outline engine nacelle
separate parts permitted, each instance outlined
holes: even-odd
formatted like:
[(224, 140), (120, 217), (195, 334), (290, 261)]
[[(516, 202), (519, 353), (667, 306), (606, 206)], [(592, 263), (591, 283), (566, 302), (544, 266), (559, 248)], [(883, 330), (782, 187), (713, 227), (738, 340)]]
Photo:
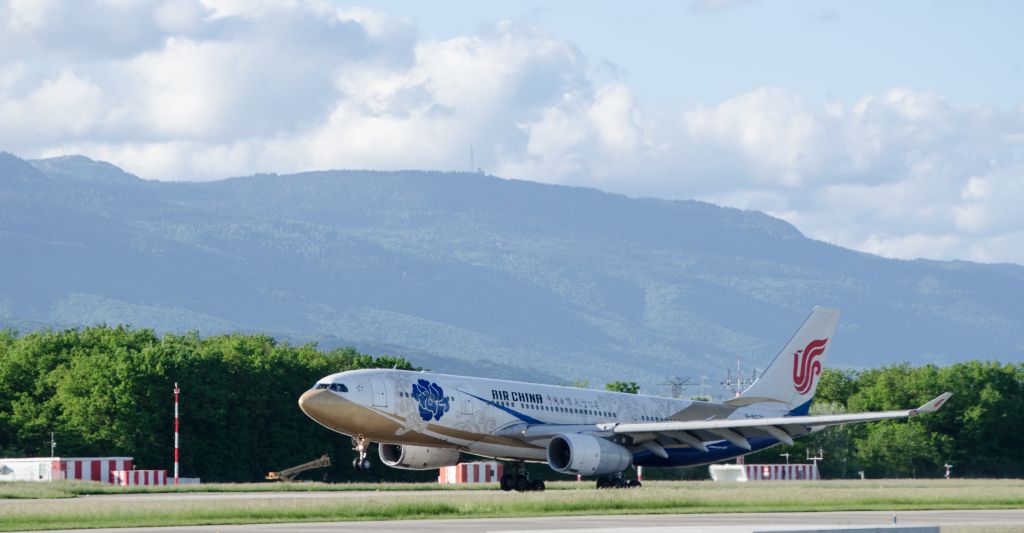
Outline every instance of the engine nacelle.
[(461, 453), (455, 449), (389, 444), (380, 444), (378, 448), (381, 461), (386, 465), (392, 468), (414, 470), (430, 470), (458, 464)]
[(549, 443), (547, 449), (547, 457), (549, 466), (557, 472), (569, 474), (594, 475), (602, 475), (620, 472), (626, 469), (632, 463), (632, 453), (625, 448), (606, 439), (583, 434), (565, 434), (554, 437)]

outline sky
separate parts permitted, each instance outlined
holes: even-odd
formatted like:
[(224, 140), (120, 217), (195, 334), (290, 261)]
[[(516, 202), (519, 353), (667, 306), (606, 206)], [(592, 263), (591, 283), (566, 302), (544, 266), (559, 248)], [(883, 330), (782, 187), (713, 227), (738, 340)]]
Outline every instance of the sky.
[(500, 177), (596, 188), (637, 197), (693, 199), (766, 212), (790, 222), (807, 236), (886, 257), (1024, 263), (1024, 42), (1022, 2), (736, 0), (499, 2), (387, 0), (357, 4), (319, 0), (30, 1), (0, 0), (0, 149), (27, 158), (80, 154), (111, 162), (148, 180), (211, 180), (260, 172), (288, 173), (313, 169), (466, 169), (477, 168)]

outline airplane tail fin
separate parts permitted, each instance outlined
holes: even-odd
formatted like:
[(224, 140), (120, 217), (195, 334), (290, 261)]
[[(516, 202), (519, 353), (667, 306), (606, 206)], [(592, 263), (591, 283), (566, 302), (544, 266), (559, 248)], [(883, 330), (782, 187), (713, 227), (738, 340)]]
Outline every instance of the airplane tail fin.
[(737, 397), (726, 401), (729, 405), (742, 406), (764, 403), (766, 408), (776, 407), (794, 415), (806, 415), (814, 396), (824, 362), (839, 320), (840, 310), (835, 308), (815, 307), (811, 314), (783, 348), (773, 359), (757, 379)]

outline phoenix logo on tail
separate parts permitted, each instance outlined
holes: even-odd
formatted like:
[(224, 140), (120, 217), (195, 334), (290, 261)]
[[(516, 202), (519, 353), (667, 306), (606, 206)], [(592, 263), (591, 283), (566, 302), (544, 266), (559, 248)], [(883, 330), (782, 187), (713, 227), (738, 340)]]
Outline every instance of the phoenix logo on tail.
[(822, 366), (820, 360), (816, 360), (824, 353), (828, 338), (811, 341), (805, 348), (794, 353), (793, 374), (794, 387), (797, 393), (802, 395), (807, 393), (813, 386), (815, 376), (820, 375)]

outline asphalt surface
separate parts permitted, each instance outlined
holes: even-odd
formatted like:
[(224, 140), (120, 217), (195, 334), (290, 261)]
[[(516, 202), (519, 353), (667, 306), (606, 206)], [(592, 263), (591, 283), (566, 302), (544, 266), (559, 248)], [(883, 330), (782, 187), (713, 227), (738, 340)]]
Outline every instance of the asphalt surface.
[[(482, 519), (465, 519), (266, 524), (254, 525), (66, 530), (62, 533), (120, 533), (133, 532), (158, 533), (283, 533), (287, 532), (316, 533), (351, 531), (374, 533), (392, 532), (399, 533), (440, 531), (451, 533), (490, 531), (507, 533), (516, 532), (594, 531), (608, 533), (698, 533), (751, 533), (757, 531), (773, 531), (865, 527), (892, 527), (894, 518), (899, 526), (954, 526), (985, 531), (1024, 531), (1024, 509), (1019, 510), (953, 511), (940, 511), (780, 513), (742, 513), (720, 514), (586, 516)], [(216, 495), (224, 498), (230, 494)]]

